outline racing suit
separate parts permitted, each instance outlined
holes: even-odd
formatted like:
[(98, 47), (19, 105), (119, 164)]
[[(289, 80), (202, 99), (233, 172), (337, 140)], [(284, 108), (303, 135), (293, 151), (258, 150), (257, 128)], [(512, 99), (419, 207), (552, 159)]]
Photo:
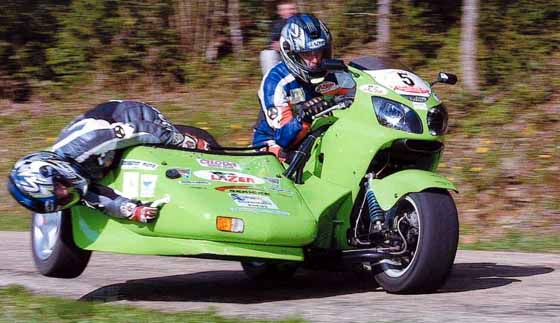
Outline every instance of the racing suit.
[(261, 109), (254, 129), (253, 146), (267, 145), (267, 151), (273, 152), (280, 160), (286, 159), (286, 151), (298, 144), (309, 131), (310, 124), (304, 121), (300, 116), (294, 115), (293, 108), (299, 104), (318, 97), (326, 98), (347, 93), (348, 89), (340, 86), (339, 75), (329, 73), (321, 83), (313, 85), (301, 81), (291, 74), (283, 61), (273, 67), (264, 77), (258, 92), (258, 97)]
[(283, 150), (287, 149), (295, 142), (306, 134), (309, 124), (305, 123), (299, 118), (293, 115), (292, 109), (295, 105), (320, 95), (315, 91), (313, 87), (295, 78), (289, 71), (285, 64), (282, 62), (273, 67), (264, 77), (261, 83), (258, 93), (258, 97), (261, 109), (259, 115), (254, 131), (253, 142), (255, 146), (266, 144), (269, 151), (273, 152), (279, 157)]
[[(132, 101), (110, 101), (98, 105), (75, 119), (63, 129), (53, 148), (54, 152), (61, 156), (75, 160), (82, 166), (90, 180), (97, 180), (105, 176), (113, 162), (116, 150), (143, 144), (162, 144), (179, 147), (204, 149), (208, 149), (207, 141), (182, 133), (174, 126), (155, 108), (144, 103)], [(130, 218), (135, 207), (140, 206), (140, 202), (121, 196), (111, 189), (102, 185), (91, 183), (87, 193), (81, 200), (88, 206), (98, 209), (111, 216), (122, 218)]]

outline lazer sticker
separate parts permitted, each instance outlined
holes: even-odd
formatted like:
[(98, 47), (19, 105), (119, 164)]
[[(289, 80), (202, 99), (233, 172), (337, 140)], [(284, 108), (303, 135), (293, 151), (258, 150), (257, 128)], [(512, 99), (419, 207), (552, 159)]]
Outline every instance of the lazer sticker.
[(195, 171), (194, 175), (200, 178), (212, 181), (216, 181), (228, 183), (233, 183), (256, 184), (263, 184), (266, 182), (262, 179), (251, 175), (241, 173), (233, 172), (209, 171), (204, 170), (200, 171)]
[(233, 162), (220, 160), (216, 160), (202, 159), (198, 158), (197, 160), (199, 164), (200, 165), (206, 167), (218, 168), (225, 169), (231, 169), (240, 170), (241, 168), (238, 163)]
[(431, 93), (429, 86), (419, 77), (413, 73), (402, 70), (394, 69), (384, 69), (386, 70), (367, 71), (367, 73), (373, 77), (375, 81), (385, 87), (393, 90), (399, 94), (406, 95), (413, 95), (429, 97)]
[(380, 95), (386, 95), (388, 92), (388, 90), (381, 86), (377, 85), (370, 84), (367, 84), (360, 86), (360, 90), (367, 93), (371, 94)]
[(232, 199), (239, 207), (257, 208), (272, 209), (277, 210), (278, 208), (274, 202), (270, 198), (266, 196), (250, 194), (234, 193), (229, 193)]
[(158, 175), (147, 174), (143, 174), (141, 175), (140, 184), (141, 182), (140, 189), (140, 197), (154, 197), (155, 193), (155, 189)]
[(150, 162), (140, 160), (128, 159), (124, 159), (122, 162), (121, 169), (125, 169), (146, 170), (155, 170), (158, 166), (157, 164)]
[(138, 172), (124, 172), (123, 175), (123, 183), (122, 192), (124, 197), (131, 198), (138, 198), (140, 175)]

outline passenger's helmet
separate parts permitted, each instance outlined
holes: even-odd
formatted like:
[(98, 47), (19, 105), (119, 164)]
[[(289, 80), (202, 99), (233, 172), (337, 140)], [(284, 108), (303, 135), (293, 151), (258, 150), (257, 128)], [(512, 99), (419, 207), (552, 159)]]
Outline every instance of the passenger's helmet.
[[(41, 213), (49, 213), (59, 211), (69, 207), (78, 202), (87, 191), (88, 183), (83, 171), (79, 164), (72, 160), (63, 158), (52, 152), (43, 151), (28, 155), (17, 162), (9, 175), (8, 188), (11, 195), (23, 206), (34, 212)], [(68, 191), (67, 196), (58, 198), (55, 194), (55, 185), (58, 183), (64, 185)]]
[(310, 83), (315, 79), (324, 77), (327, 71), (323, 68), (321, 63), (317, 68), (309, 68), (299, 54), (305, 52), (309, 52), (319, 50), (323, 50), (323, 59), (328, 59), (332, 58), (332, 40), (330, 32), (324, 23), (313, 15), (309, 14), (298, 14), (289, 18), (281, 32), (280, 43), (280, 51), (282, 59), (292, 74), (305, 82)]

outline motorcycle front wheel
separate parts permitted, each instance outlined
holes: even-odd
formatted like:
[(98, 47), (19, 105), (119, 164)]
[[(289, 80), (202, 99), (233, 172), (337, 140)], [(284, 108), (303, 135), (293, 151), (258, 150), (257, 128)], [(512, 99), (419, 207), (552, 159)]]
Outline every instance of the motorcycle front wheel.
[(418, 193), (411, 193), (400, 200), (396, 206), (394, 225), (404, 239), (403, 250), (392, 258), (380, 261), (377, 265), (375, 279), (384, 290), (393, 293), (428, 293), (437, 290), (445, 281), (451, 270), (455, 257), (458, 243), (459, 227), (457, 212), (454, 202), (448, 191), (438, 190), (431, 190)]

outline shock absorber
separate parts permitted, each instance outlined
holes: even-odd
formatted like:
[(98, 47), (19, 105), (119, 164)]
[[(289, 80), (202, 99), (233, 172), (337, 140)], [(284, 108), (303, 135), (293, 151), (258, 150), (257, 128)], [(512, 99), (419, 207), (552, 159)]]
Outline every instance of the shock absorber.
[(370, 222), (372, 224), (375, 231), (381, 231), (385, 217), (385, 213), (384, 212), (379, 205), (375, 196), (373, 189), (370, 184), (371, 179), (373, 179), (373, 174), (370, 173), (366, 175), (367, 180), (365, 184), (366, 188), (365, 196), (368, 207)]

